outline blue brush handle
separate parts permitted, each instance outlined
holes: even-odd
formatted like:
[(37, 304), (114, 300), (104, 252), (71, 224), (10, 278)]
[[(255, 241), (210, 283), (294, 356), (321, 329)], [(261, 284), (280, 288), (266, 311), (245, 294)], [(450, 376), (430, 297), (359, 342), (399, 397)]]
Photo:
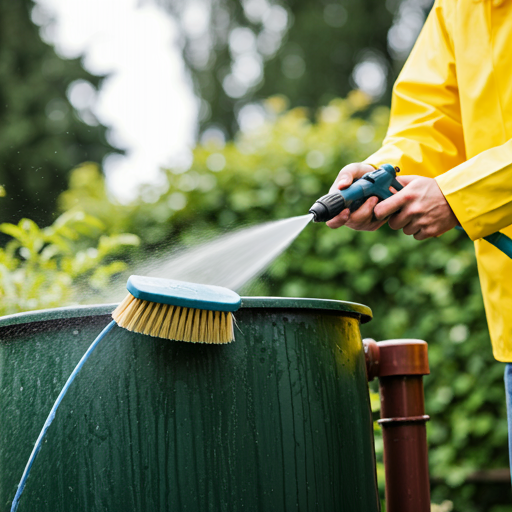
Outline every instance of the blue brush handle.
[[(501, 251), (510, 258), (512, 259), (512, 240), (506, 235), (500, 232), (497, 232), (482, 238), (488, 242), (493, 245)], [(459, 226), (455, 226), (457, 230), (465, 232), (463, 228)]]
[(223, 287), (211, 285), (206, 285), (161, 278), (132, 275), (128, 278), (127, 287), (128, 291), (136, 298), (145, 301), (178, 306), (182, 307), (213, 311), (233, 312), (239, 309), (241, 305), (241, 297), (235, 292), (229, 289)]

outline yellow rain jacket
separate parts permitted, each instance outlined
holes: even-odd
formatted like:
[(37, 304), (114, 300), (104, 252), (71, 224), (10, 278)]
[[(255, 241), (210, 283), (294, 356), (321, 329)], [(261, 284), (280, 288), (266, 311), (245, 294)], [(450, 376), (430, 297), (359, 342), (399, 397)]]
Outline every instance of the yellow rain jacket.
[(462, 226), (475, 243), (478, 266), (484, 301), (495, 357), (498, 361), (512, 362), (512, 260), (481, 238), (499, 230), (512, 238), (512, 0), (436, 0), (424, 27), (394, 87), (389, 128), (381, 149), (365, 161), (375, 166), (388, 162), (399, 166), (404, 174), (434, 177)]

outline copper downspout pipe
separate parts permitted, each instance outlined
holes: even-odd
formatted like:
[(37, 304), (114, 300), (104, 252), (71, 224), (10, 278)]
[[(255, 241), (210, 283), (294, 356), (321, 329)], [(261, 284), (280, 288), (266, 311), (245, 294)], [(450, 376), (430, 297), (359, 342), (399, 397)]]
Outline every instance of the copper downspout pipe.
[(426, 422), (429, 418), (425, 413), (422, 376), (429, 373), (427, 343), (420, 340), (392, 340), (377, 342), (367, 339), (364, 343), (369, 381), (378, 376), (379, 381), (381, 408), (381, 418), (378, 422), (381, 426), (383, 431), (386, 501), (386, 512), (431, 512), (426, 429)]

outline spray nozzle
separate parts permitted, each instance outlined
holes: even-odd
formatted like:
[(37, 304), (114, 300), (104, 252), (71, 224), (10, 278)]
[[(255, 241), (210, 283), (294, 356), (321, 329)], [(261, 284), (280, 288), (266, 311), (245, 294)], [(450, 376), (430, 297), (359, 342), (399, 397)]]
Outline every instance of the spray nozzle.
[(371, 172), (367, 173), (355, 181), (347, 188), (324, 196), (316, 201), (309, 211), (314, 217), (314, 222), (326, 222), (338, 215), (343, 209), (348, 208), (352, 212), (358, 209), (369, 197), (377, 196), (381, 201), (393, 195), (389, 187), (393, 187), (397, 192), (404, 187), (396, 180), (396, 174), (400, 169), (389, 164), (384, 164), (379, 168)]
[(312, 206), (309, 211), (313, 216), (314, 222), (326, 222), (340, 213), (345, 207), (345, 201), (343, 196), (338, 192), (325, 195), (317, 200)]

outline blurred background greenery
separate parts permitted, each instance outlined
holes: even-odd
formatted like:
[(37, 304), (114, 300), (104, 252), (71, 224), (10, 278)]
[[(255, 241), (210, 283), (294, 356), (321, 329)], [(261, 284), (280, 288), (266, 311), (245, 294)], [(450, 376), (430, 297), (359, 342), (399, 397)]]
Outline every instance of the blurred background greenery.
[[(108, 190), (101, 164), (105, 155), (119, 150), (106, 141), (105, 128), (86, 110), (79, 111), (69, 99), (70, 85), (81, 79), (101, 88), (102, 78), (85, 72), (80, 59), (64, 60), (40, 36), (40, 28), (31, 21), (34, 5), (31, 0), (0, 0), (0, 110), (0, 221), (0, 314), (108, 299), (114, 280), (144, 260), (236, 227), (305, 214), (314, 200), (327, 191), (341, 166), (363, 159), (378, 148), (387, 127), (391, 86), (421, 26), (431, 3), (412, 0), (291, 1), (284, 4), (262, 1), (210, 0), (210, 24), (199, 34), (190, 21), (189, 3), (178, 0), (159, 0), (163, 8), (180, 23), (183, 58), (200, 102), (197, 139), (189, 164), (162, 169), (160, 183), (140, 185), (137, 197), (128, 203), (116, 201)], [(431, 375), (425, 379), (426, 408), (432, 419), (428, 425), (433, 511), (496, 512), (508, 510), (509, 488), (506, 417), (501, 365), (493, 360), (484, 313), (472, 243), (454, 231), (422, 243), (385, 227), (372, 234), (311, 224), (262, 277), (246, 285), (245, 294), (331, 298), (360, 302), (371, 306), (375, 319), (363, 327), (364, 338), (421, 338), (429, 342)], [(376, 440), (380, 486), (383, 493), (382, 444), (377, 425)], [(260, 65), (260, 73), (251, 74), (252, 59)]]

